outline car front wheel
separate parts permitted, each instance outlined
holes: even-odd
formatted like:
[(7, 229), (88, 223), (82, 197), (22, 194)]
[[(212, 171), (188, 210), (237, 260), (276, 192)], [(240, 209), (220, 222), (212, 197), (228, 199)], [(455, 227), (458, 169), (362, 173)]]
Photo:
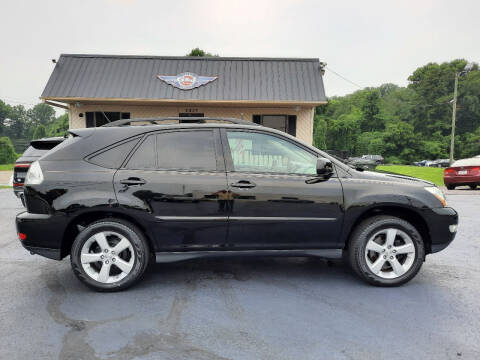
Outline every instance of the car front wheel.
[(98, 291), (117, 291), (125, 289), (139, 281), (148, 266), (150, 255), (148, 244), (143, 234), (137, 227), (130, 223), (119, 219), (104, 219), (90, 225), (78, 234), (71, 249), (71, 265), (74, 273), (84, 284)]
[(414, 226), (405, 220), (391, 216), (375, 216), (361, 223), (354, 231), (349, 242), (348, 253), (348, 259), (352, 268), (357, 275), (369, 283), (378, 286), (397, 286), (405, 283), (412, 279), (421, 268), (425, 255), (424, 243), (420, 234)]

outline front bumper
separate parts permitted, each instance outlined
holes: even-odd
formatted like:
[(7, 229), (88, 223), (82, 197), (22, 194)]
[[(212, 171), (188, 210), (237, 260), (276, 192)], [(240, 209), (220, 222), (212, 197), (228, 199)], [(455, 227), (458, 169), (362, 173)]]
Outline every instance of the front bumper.
[(458, 223), (458, 213), (452, 208), (447, 207), (443, 208), (433, 208), (428, 210), (424, 217), (426, 219), (429, 230), (431, 242), (431, 253), (439, 252), (447, 247), (454, 239), (456, 235), (456, 230)]
[(51, 259), (58, 260), (62, 260), (62, 253), (61, 248), (63, 236), (67, 223), (63, 216), (44, 214), (34, 214), (26, 212), (22, 212), (17, 215), (16, 222), (17, 233), (21, 233), (26, 235), (25, 240), (19, 240), (24, 248), (31, 252)]

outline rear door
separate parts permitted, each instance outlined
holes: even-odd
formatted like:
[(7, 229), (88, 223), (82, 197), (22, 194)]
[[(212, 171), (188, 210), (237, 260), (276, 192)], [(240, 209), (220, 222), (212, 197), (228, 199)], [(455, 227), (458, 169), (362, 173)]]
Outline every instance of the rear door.
[(325, 181), (309, 184), (305, 181), (316, 175), (316, 162), (318, 155), (289, 139), (266, 132), (239, 130), (222, 130), (229, 188), (228, 193), (229, 229), (227, 243), (231, 248), (244, 249), (295, 249), (336, 248), (343, 219), (343, 193), (341, 184), (336, 175)]
[(173, 130), (148, 134), (138, 146), (123, 166), (115, 173), (114, 184), (120, 206), (140, 217), (149, 224), (149, 233), (154, 237), (157, 251), (168, 250), (202, 250), (213, 249), (223, 245), (226, 239), (227, 223), (227, 216), (219, 200), (227, 191), (226, 176), (218, 129)]

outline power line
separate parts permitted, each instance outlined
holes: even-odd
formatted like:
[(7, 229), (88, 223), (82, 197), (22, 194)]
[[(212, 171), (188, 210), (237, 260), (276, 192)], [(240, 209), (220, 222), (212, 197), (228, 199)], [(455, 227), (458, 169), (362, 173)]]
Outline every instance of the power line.
[(343, 76), (326, 66), (325, 67), (326, 69), (339, 77), (348, 82), (352, 84), (360, 89), (361, 89), (365, 88), (352, 81)]

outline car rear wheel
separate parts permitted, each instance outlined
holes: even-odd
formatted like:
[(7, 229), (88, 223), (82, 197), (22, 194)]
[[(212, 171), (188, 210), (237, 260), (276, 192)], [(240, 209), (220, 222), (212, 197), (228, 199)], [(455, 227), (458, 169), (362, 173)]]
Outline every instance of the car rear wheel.
[(71, 265), (74, 273), (84, 284), (98, 291), (117, 291), (125, 289), (139, 281), (148, 266), (150, 255), (148, 244), (143, 234), (137, 227), (130, 223), (119, 219), (104, 219), (91, 224), (78, 235), (73, 244), (71, 251)]
[(447, 189), (450, 190), (454, 190), (455, 188), (455, 186), (453, 185), (446, 185)]
[(425, 256), (424, 244), (421, 236), (414, 226), (405, 220), (391, 216), (375, 216), (361, 223), (354, 231), (349, 242), (348, 253), (348, 260), (355, 273), (364, 280), (371, 284), (379, 286), (397, 286), (409, 281), (417, 274), (421, 267)]
[(471, 190), (475, 190), (477, 188), (477, 184), (473, 184), (469, 185), (469, 186)]

